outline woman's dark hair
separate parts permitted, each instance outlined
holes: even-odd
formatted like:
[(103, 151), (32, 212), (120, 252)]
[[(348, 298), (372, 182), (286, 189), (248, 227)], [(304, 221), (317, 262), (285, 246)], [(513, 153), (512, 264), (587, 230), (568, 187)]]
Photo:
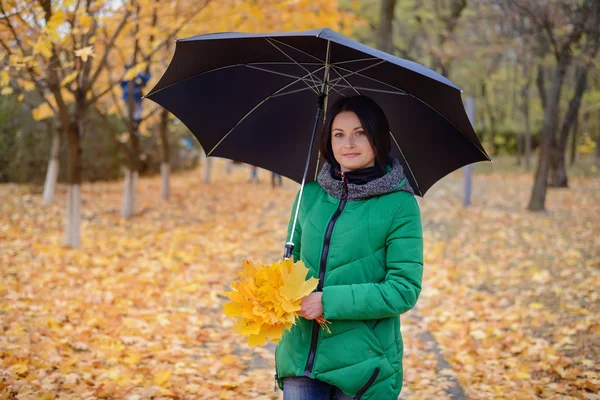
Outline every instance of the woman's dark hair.
[(355, 113), (359, 119), (363, 128), (367, 134), (370, 143), (373, 149), (375, 156), (375, 165), (382, 169), (385, 169), (390, 151), (391, 146), (390, 141), (389, 124), (386, 115), (379, 105), (373, 100), (366, 96), (355, 96), (353, 97), (342, 97), (333, 104), (329, 110), (319, 144), (319, 150), (323, 158), (331, 165), (339, 169), (340, 165), (335, 159), (332, 148), (331, 141), (331, 133), (333, 120), (339, 113), (349, 111)]

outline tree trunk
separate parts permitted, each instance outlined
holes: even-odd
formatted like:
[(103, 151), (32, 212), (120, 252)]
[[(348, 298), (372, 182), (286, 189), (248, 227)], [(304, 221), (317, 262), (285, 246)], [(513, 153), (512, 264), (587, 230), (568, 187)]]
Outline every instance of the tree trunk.
[(47, 171), (43, 194), (43, 204), (47, 205), (52, 203), (54, 198), (56, 185), (59, 171), (59, 161), (61, 138), (60, 131), (55, 129), (52, 134), (52, 141), (50, 158)]
[(566, 170), (566, 149), (569, 135), (576, 120), (578, 115), (582, 97), (585, 91), (587, 80), (587, 66), (578, 66), (576, 70), (576, 85), (574, 94), (569, 104), (569, 107), (564, 119), (561, 129), (556, 151), (554, 153), (555, 159), (551, 176), (550, 186), (568, 188), (568, 178)]
[(540, 98), (542, 107), (542, 109), (546, 109), (547, 98), (546, 94), (544, 68), (541, 64), (538, 64), (538, 66), (536, 82)]
[(521, 167), (522, 162), (523, 144), (523, 134), (524, 133), (520, 132), (517, 135), (517, 144), (516, 142), (517, 147), (516, 151), (517, 159), (517, 165)]
[(596, 163), (600, 168), (600, 113), (598, 113), (598, 131), (596, 136), (596, 140), (595, 155)]
[(161, 175), (161, 197), (165, 200), (170, 197), (170, 152), (168, 138), (168, 124), (169, 112), (165, 109), (163, 109), (160, 115), (159, 132), (161, 143), (162, 154)]
[(568, 67), (571, 61), (571, 56), (568, 48), (558, 57), (556, 71), (552, 83), (549, 94), (545, 101), (546, 106), (544, 112), (544, 116), (541, 135), (541, 141), (539, 157), (531, 197), (527, 208), (531, 211), (544, 211), (551, 158), (552, 144), (558, 120), (559, 103), (565, 75)]
[(531, 131), (531, 127), (529, 115), (529, 99), (527, 99), (527, 104), (525, 114), (525, 123), (526, 127), (525, 138), (525, 171), (529, 171), (531, 167), (532, 144)]
[(486, 113), (488, 117), (488, 123), (490, 135), (490, 139), (491, 151), (492, 155), (497, 155), (497, 149), (495, 139), (496, 132), (495, 123), (495, 118), (491, 104), (487, 95), (487, 87), (485, 82), (481, 82), (481, 94), (484, 104)]
[(573, 128), (573, 131), (571, 139), (571, 148), (570, 161), (570, 165), (573, 166), (576, 160), (577, 145), (579, 126), (579, 116), (575, 121)]
[(394, 49), (393, 42), (393, 28), (394, 12), (396, 4), (396, 0), (381, 0), (381, 5), (378, 38), (378, 46), (380, 50), (392, 54)]
[(80, 230), (81, 222), (81, 176), (82, 152), (81, 141), (83, 126), (82, 116), (79, 116), (77, 123), (73, 124), (69, 127), (67, 132), (68, 140), (68, 187), (67, 210), (67, 219), (65, 243), (69, 246), (76, 248), (81, 246), (81, 234)]
[(213, 158), (211, 157), (206, 157), (205, 162), (204, 179), (204, 183), (208, 184), (210, 183), (211, 167), (212, 169)]
[(122, 217), (129, 218), (133, 217), (135, 214), (135, 199), (136, 189), (138, 177), (138, 172), (130, 169), (126, 169), (125, 173), (123, 202), (121, 214)]

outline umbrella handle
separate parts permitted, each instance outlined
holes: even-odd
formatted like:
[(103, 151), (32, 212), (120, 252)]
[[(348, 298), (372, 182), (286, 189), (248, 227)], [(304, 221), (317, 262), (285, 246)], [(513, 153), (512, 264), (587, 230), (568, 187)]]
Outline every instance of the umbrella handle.
[(293, 242), (289, 242), (285, 244), (284, 253), (284, 257), (283, 255), (284, 260), (288, 260), (288, 259), (292, 258), (292, 252), (294, 247), (294, 243)]

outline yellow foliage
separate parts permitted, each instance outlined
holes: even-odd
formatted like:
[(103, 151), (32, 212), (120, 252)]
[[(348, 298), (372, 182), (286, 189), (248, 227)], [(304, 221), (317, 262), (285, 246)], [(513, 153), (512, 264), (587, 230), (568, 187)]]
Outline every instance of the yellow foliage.
[(42, 103), (32, 111), (33, 117), (36, 121), (39, 121), (53, 116), (54, 114), (53, 110), (50, 107), (47, 103)]
[(73, 72), (66, 76), (64, 78), (61, 82), (61, 86), (65, 86), (72, 82), (74, 80), (75, 80), (78, 74), (78, 71), (73, 71)]
[(31, 91), (36, 88), (36, 86), (35, 82), (31, 81), (25, 81), (23, 84), (23, 89), (28, 92)]
[(92, 26), (93, 22), (93, 21), (89, 14), (85, 13), (83, 13), (79, 18), (79, 25), (81, 28), (83, 34), (88, 33)]
[(137, 75), (139, 73), (143, 72), (146, 67), (147, 63), (143, 62), (135, 65), (132, 68), (128, 69), (128, 70), (124, 77), (124, 80), (129, 81), (134, 79)]
[(158, 386), (164, 386), (170, 379), (172, 374), (172, 370), (163, 370), (161, 371), (160, 371), (154, 376), (153, 383)]
[(38, 41), (34, 47), (33, 52), (35, 54), (40, 54), (47, 59), (49, 59), (52, 55), (52, 48), (51, 50), (52, 43), (42, 36)]
[(94, 57), (94, 55), (93, 46), (89, 46), (76, 50), (75, 51), (75, 56), (80, 58), (86, 63), (89, 57)]
[(3, 87), (8, 85), (9, 83), (9, 76), (8, 71), (4, 70), (2, 71), (0, 71), (0, 87)]
[(224, 313), (229, 316), (238, 318), (237, 324), (233, 327), (234, 332), (243, 335), (248, 335), (248, 342), (250, 346), (262, 346), (267, 339), (278, 343), (285, 329), (290, 329), (298, 315), (301, 299), (309, 294), (317, 287), (318, 279), (312, 277), (305, 281), (308, 270), (301, 261), (295, 263), (291, 260), (284, 260), (268, 265), (255, 264), (249, 260), (243, 260), (241, 273), (238, 281), (232, 283), (233, 291), (224, 293), (233, 301), (224, 306)]

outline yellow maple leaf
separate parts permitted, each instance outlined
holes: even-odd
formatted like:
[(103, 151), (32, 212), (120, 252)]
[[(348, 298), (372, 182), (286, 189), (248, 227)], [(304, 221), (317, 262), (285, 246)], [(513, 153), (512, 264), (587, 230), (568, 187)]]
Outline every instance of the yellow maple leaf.
[(61, 82), (61, 86), (63, 86), (67, 85), (73, 81), (74, 80), (75, 80), (78, 74), (78, 71), (73, 71), (73, 72), (64, 77), (62, 81)]
[(122, 361), (128, 365), (133, 366), (138, 365), (141, 359), (141, 356), (139, 352), (135, 350), (129, 350), (126, 356)]
[(281, 265), (281, 273), (284, 284), (279, 290), (279, 293), (289, 301), (296, 301), (301, 299), (315, 290), (318, 284), (318, 279), (312, 277), (305, 281), (306, 276), (309, 271), (301, 261), (294, 263), (290, 259), (282, 262)]
[(285, 329), (290, 329), (298, 316), (297, 312), (301, 309), (301, 300), (315, 289), (319, 280), (314, 278), (305, 279), (309, 270), (301, 262), (294, 264), (292, 260), (285, 260), (266, 265), (256, 264), (248, 260), (243, 260), (241, 273), (238, 281), (232, 283), (232, 291), (223, 294), (233, 301), (224, 306), (223, 310), (226, 315), (239, 319), (232, 329), (235, 333), (248, 336), (248, 342), (250, 346), (259, 346), (264, 344), (267, 339), (277, 343), (282, 336)]
[(51, 42), (47, 40), (46, 41), (44, 37), (41, 37), (39, 41), (35, 45), (33, 50), (34, 54), (40, 54), (44, 57), (48, 59), (52, 56), (52, 50), (51, 46), (52, 46)]
[(154, 376), (153, 383), (158, 386), (164, 386), (170, 379), (172, 374), (172, 370), (163, 370), (161, 371), (160, 371)]
[(89, 14), (85, 13), (79, 17), (79, 25), (82, 29), (83, 33), (85, 33), (89, 32), (89, 31), (92, 26), (93, 21)]
[(28, 373), (28, 365), (20, 363), (18, 364), (16, 364), (10, 367), (9, 370), (17, 374), (18, 375), (24, 375)]
[(87, 62), (88, 58), (90, 57), (94, 57), (94, 55), (93, 46), (89, 46), (79, 49), (75, 50), (75, 57), (79, 57), (83, 60), (81, 61)]
[(53, 116), (55, 114), (47, 103), (42, 103), (32, 111), (33, 117), (36, 121), (39, 121)]

